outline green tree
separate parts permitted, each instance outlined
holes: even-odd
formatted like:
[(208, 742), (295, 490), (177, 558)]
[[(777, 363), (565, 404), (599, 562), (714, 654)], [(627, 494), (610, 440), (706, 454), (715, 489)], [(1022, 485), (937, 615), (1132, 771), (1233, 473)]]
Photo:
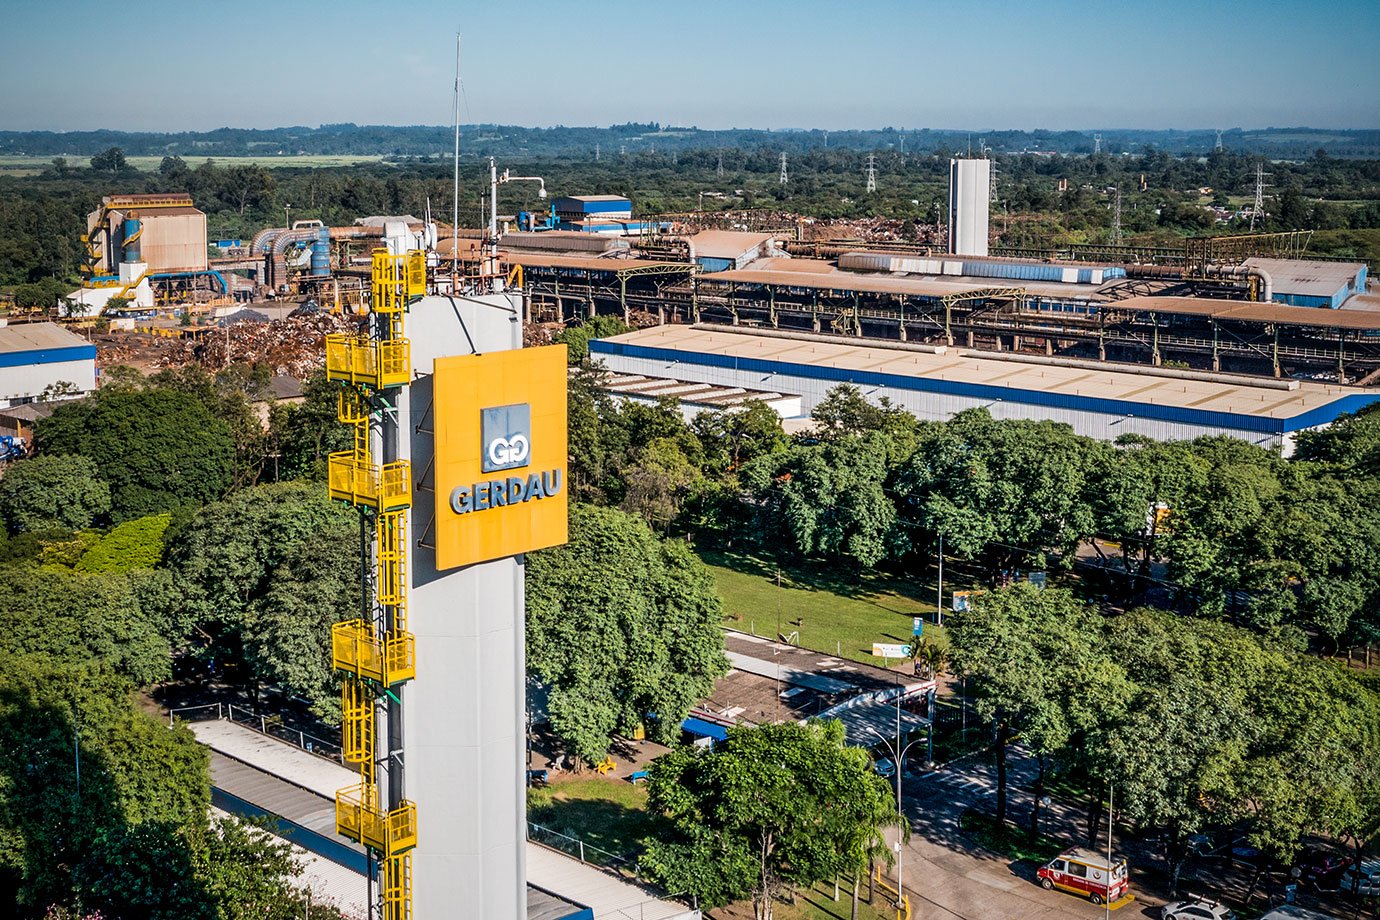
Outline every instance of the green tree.
[(192, 395), (158, 387), (140, 390), (118, 389), (57, 407), (49, 418), (41, 420), (35, 425), (35, 439), (40, 452), (56, 455), (80, 455), (91, 460), (111, 490), (111, 517), (118, 522), (190, 506), (199, 506), (223, 496), (233, 482), (235, 447), (228, 425)]
[(146, 582), (137, 576), (114, 573), (96, 575), (71, 573), (55, 568), (23, 564), (10, 566), (0, 584), (0, 649), (13, 653), (40, 653), (64, 662), (98, 661), (142, 687), (167, 678), (171, 670), (171, 629), (164, 613), (144, 592)]
[(113, 146), (90, 158), (90, 165), (93, 170), (100, 172), (108, 172), (113, 175), (117, 175), (127, 169), (128, 166), (124, 152), (120, 147)]
[(325, 480), (328, 453), (350, 449), (350, 429), (340, 424), (337, 415), (339, 384), (327, 381), (323, 373), (317, 373), (305, 383), (305, 399), (299, 404), (275, 403), (270, 410), (270, 451), (277, 454), (277, 475), (279, 480), (298, 479)]
[(302, 916), (301, 901), (289, 879), (299, 871), (286, 845), (228, 819), (209, 820), (208, 754), (183, 725), (170, 728), (137, 708), (129, 685), (100, 665), (62, 665), (42, 656), (0, 655), (0, 816), (0, 905), (9, 914), (39, 917), (50, 904), (81, 917), (85, 911), (152, 920), (284, 920)]
[(866, 750), (845, 745), (842, 723), (834, 721), (730, 728), (727, 740), (710, 752), (683, 746), (655, 760), (649, 768), (648, 807), (667, 816), (675, 830), (672, 839), (649, 841), (640, 865), (667, 890), (695, 894), (703, 906), (715, 907), (751, 895), (758, 920), (769, 920), (783, 885), (809, 885), (844, 874), (861, 875), (878, 855), (889, 860), (889, 851), (878, 845), (883, 827), (899, 823), (896, 805), (885, 780), (876, 775)]
[(79, 572), (123, 572), (154, 569), (162, 559), (164, 547), (164, 535), (171, 522), (171, 513), (135, 519), (118, 525), (85, 552), (74, 567)]
[(569, 325), (553, 338), (553, 342), (566, 344), (568, 348), (568, 362), (573, 365), (582, 365), (587, 363), (589, 358), (589, 343), (591, 339), (610, 337), (631, 331), (633, 327), (629, 326), (617, 317), (595, 315), (587, 318), (577, 325)]
[(997, 775), (996, 806), (998, 822), (1007, 820), (1007, 747), (1018, 732), (1039, 760), (1032, 825), (1038, 820), (1038, 801), (1042, 797), (1047, 758), (1062, 752), (1075, 737), (1091, 735), (1117, 718), (1131, 692), (1128, 683), (1102, 642), (1101, 616), (1063, 589), (1041, 589), (1024, 583), (974, 597), (968, 610), (951, 614), (947, 621), (951, 643), (950, 651), (955, 670), (974, 681), (979, 716), (993, 722)]
[(99, 477), (97, 466), (89, 459), (78, 455), (62, 456), (34, 456), (9, 466), (0, 480), (0, 511), (10, 532), (47, 530), (54, 528), (82, 530), (111, 511), (110, 487)]
[(529, 667), (550, 687), (549, 713), (552, 727), (578, 757), (592, 763), (605, 757), (614, 733), (628, 734), (646, 721), (650, 736), (666, 744), (675, 739), (690, 708), (709, 693), (715, 680), (729, 670), (723, 649), (721, 605), (707, 571), (684, 542), (658, 539), (643, 521), (615, 510), (572, 505), (569, 544), (527, 556), (527, 642)]
[(318, 714), (334, 715), (337, 704), (330, 662), (330, 627), (334, 622), (354, 616), (359, 609), (359, 523), (355, 513), (329, 500), (323, 487), (303, 483), (283, 483), (248, 488), (200, 510), (169, 542), (167, 562), (184, 594), (183, 613), (209, 641), (201, 652), (223, 661), (239, 661), (245, 664), (255, 698), (261, 685), (271, 684), (309, 699)]

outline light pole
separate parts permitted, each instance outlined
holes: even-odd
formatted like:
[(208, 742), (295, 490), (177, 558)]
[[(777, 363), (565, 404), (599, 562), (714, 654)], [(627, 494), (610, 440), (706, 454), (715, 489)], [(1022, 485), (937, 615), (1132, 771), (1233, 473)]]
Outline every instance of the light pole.
[(291, 208), (291, 204), (285, 204), (284, 208), (285, 210), (285, 229), (291, 230), (290, 212)]
[(944, 554), (943, 547), (944, 535), (942, 529), (938, 534), (938, 566), (936, 626), (943, 626), (943, 570)]
[[(866, 726), (879, 740), (885, 749), (892, 754), (895, 771), (898, 814), (903, 824), (899, 829), (904, 837), (904, 825), (909, 822), (905, 815), (902, 802), (902, 772), (905, 754), (922, 739), (916, 738), (905, 745), (900, 747), (900, 693), (897, 697), (897, 709), (896, 738), (894, 743), (871, 726)], [(904, 894), (903, 875), (903, 856), (904, 848), (899, 836), (896, 847), (897, 857), (897, 900), (895, 906), (899, 909), (903, 907)]]

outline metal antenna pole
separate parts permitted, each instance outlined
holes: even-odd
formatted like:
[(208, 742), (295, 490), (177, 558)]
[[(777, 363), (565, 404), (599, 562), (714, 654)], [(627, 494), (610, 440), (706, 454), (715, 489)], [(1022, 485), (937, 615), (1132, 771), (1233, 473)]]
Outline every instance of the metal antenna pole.
[(1114, 243), (1120, 243), (1122, 238), (1122, 200), (1120, 187), (1118, 185), (1115, 192), (1113, 218), (1112, 234)]
[(458, 215), (460, 191), (460, 84), (461, 34), (457, 30), (456, 39), (456, 61), (454, 95), (454, 136), (452, 234), (452, 293), (455, 293), (455, 269), (454, 264), (458, 258)]

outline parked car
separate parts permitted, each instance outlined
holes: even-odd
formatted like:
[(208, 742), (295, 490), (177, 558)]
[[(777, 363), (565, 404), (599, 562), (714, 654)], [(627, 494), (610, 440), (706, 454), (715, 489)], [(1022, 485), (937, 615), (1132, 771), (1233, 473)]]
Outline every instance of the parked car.
[(1338, 890), (1343, 893), (1354, 893), (1363, 898), (1371, 898), (1380, 897), (1380, 860), (1365, 860), (1358, 864), (1351, 864), (1343, 870), (1337, 881)]
[(1160, 915), (1163, 920), (1235, 920), (1235, 914), (1218, 902), (1200, 898), (1171, 902), (1163, 907)]
[(875, 772), (880, 776), (887, 778), (894, 777), (896, 772), (896, 765), (890, 758), (878, 760), (874, 765)]
[(1086, 848), (1075, 847), (1066, 850), (1036, 872), (1041, 884), (1047, 891), (1056, 888), (1085, 896), (1094, 904), (1118, 900), (1126, 893), (1128, 886), (1126, 860), (1118, 857), (1109, 863), (1106, 855)]
[(1312, 847), (1304, 849), (1295, 863), (1295, 867), (1300, 870), (1299, 880), (1320, 888), (1332, 888), (1337, 886), (1338, 881), (1343, 873), (1353, 862), (1351, 858), (1327, 849)]

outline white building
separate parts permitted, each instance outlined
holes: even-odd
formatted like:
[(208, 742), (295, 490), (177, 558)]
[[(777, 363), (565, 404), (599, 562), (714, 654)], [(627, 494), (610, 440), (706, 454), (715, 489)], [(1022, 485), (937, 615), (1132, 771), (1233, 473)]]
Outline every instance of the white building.
[(981, 256), (988, 255), (989, 209), (991, 189), (991, 161), (986, 159), (950, 159), (948, 253)]
[(66, 383), (64, 395), (85, 395), (96, 388), (96, 348), (88, 341), (53, 323), (45, 322), (0, 327), (0, 409), (37, 401), (50, 387), (57, 388)]
[(722, 387), (769, 388), (802, 395), (802, 411), (809, 413), (838, 384), (852, 384), (873, 402), (885, 397), (923, 420), (944, 420), (963, 410), (982, 407), (999, 419), (1051, 420), (1068, 424), (1080, 435), (1106, 440), (1133, 433), (1165, 441), (1226, 434), (1290, 454), (1297, 432), (1329, 424), (1341, 416), (1380, 401), (1377, 390), (1335, 384), (1163, 368), (779, 331), (755, 334), (742, 328), (666, 325), (590, 341), (591, 355), (616, 374), (674, 378)]

